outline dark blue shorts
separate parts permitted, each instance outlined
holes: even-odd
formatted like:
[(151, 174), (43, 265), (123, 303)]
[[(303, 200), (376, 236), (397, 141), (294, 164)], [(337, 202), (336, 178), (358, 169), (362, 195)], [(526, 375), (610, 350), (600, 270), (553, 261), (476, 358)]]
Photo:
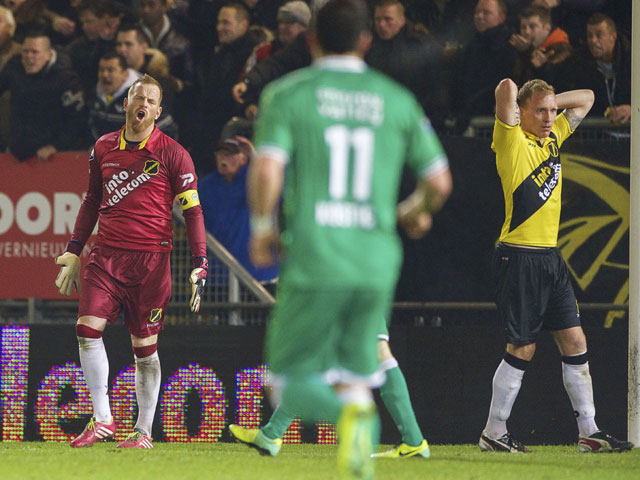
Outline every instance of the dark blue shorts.
[(110, 324), (117, 320), (120, 310), (124, 311), (124, 322), (130, 334), (143, 338), (157, 334), (163, 327), (163, 321), (171, 293), (171, 281), (170, 252), (142, 252), (122, 250), (103, 246), (94, 246), (84, 273), (79, 305), (78, 316), (92, 315), (101, 318), (107, 319)]
[(557, 248), (537, 249), (518, 248), (499, 244), (494, 253), (493, 262), (493, 270), (496, 290), (495, 297), (499, 316), (503, 323), (507, 342), (519, 346), (534, 343), (542, 329), (551, 330), (562, 330), (581, 325), (579, 309), (566, 264)]

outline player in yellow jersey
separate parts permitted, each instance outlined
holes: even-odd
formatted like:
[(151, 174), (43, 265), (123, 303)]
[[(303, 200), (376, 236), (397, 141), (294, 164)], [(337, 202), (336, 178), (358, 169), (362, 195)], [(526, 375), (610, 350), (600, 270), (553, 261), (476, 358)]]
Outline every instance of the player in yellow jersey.
[(562, 356), (563, 381), (573, 407), (579, 430), (579, 452), (625, 451), (633, 448), (633, 443), (619, 440), (596, 426), (592, 384), (589, 370), (586, 339), (581, 326), (579, 310), (566, 265), (557, 247), (561, 200), (562, 176), (559, 149), (588, 113), (594, 101), (592, 90), (577, 90), (555, 94), (553, 87), (541, 80), (530, 80), (519, 89), (511, 79), (503, 79), (495, 89), (496, 111), (492, 148), (496, 154), (496, 163), (504, 194), (505, 206), (505, 220), (493, 260), (496, 283), (496, 302), (506, 335), (506, 352), (494, 375), (492, 397), (487, 424), (479, 440), (480, 449), (489, 451), (528, 452), (527, 448), (509, 434), (506, 424), (520, 388), (525, 371), (535, 352), (537, 337), (542, 329), (550, 330)]

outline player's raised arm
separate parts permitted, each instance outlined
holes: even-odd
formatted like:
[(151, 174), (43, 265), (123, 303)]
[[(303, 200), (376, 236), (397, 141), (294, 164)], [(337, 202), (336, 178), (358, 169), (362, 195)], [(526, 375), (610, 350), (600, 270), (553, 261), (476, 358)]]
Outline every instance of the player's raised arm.
[(556, 95), (556, 101), (559, 109), (565, 109), (564, 113), (570, 124), (571, 129), (575, 130), (590, 110), (594, 102), (595, 97), (593, 91), (588, 89), (581, 89), (564, 92)]
[(514, 81), (506, 77), (506, 79), (501, 80), (495, 90), (496, 106), (496, 115), (499, 120), (509, 126), (514, 126), (518, 124), (518, 111), (517, 100), (518, 88)]

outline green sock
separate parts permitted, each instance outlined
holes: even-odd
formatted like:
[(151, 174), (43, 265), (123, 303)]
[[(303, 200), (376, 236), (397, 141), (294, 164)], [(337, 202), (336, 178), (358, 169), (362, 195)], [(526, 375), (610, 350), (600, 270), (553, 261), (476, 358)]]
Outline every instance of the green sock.
[(279, 405), (274, 411), (267, 424), (261, 428), (262, 433), (267, 437), (271, 439), (282, 438), (290, 424), (294, 421), (295, 416), (289, 413), (286, 409)]
[(335, 423), (339, 417), (342, 405), (333, 388), (325, 384), (317, 374), (313, 376), (295, 377), (287, 377), (287, 383), (282, 393), (282, 401), (281, 405), (285, 405), (287, 411), (296, 413), (300, 418), (302, 422), (307, 424), (318, 421), (326, 421)]
[(380, 388), (381, 397), (385, 405), (401, 434), (403, 442), (411, 446), (419, 446), (424, 438), (416, 419), (412, 406), (406, 382), (403, 373), (397, 365), (386, 371), (386, 381)]

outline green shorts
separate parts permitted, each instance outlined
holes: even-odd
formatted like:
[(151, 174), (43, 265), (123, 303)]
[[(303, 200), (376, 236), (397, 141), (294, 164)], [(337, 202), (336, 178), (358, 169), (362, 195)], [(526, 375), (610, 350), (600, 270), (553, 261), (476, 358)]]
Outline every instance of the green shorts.
[(373, 385), (376, 381), (369, 377), (374, 376), (378, 368), (377, 349), (378, 334), (386, 331), (386, 321), (389, 317), (393, 291), (351, 289), (310, 289), (294, 287), (281, 283), (278, 288), (278, 300), (273, 309), (267, 329), (265, 351), (271, 372), (277, 375), (297, 375), (324, 374), (329, 383), (340, 383), (346, 379), (355, 379)]

